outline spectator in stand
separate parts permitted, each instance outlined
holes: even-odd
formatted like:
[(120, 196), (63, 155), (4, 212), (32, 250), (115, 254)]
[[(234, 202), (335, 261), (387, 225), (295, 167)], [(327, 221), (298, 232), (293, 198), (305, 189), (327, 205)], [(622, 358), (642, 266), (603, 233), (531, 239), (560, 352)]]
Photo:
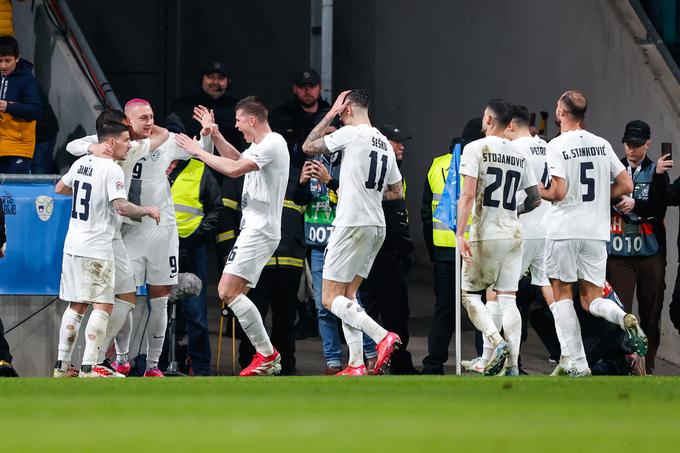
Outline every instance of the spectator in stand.
[(55, 174), (54, 163), (54, 157), (53, 153), (59, 128), (58, 122), (53, 110), (45, 94), (41, 88), (40, 93), (42, 108), (42, 112), (40, 118), (38, 118), (36, 126), (36, 141), (35, 150), (31, 166), (31, 174)]
[[(9, 346), (4, 336), (4, 328), (1, 318), (0, 320), (0, 377), (18, 377), (18, 375), (11, 364), (12, 360), (12, 357), (9, 350)], [(0, 204), (0, 260), (5, 256), (6, 244), (5, 219), (2, 204)]]
[(197, 94), (182, 96), (172, 102), (170, 106), (170, 113), (166, 119), (166, 126), (169, 131), (177, 133), (184, 133), (191, 137), (198, 137), (201, 126), (193, 120), (195, 107), (201, 105), (213, 111), (216, 123), (222, 135), (237, 149), (244, 149), (246, 146), (242, 136), (235, 128), (235, 113), (234, 108), (238, 100), (227, 93), (231, 86), (232, 80), (225, 64), (221, 62), (212, 62), (201, 68), (201, 91)]
[(655, 358), (660, 339), (660, 319), (664, 300), (666, 256), (666, 232), (664, 224), (666, 205), (663, 195), (654, 190), (652, 184), (657, 165), (646, 156), (651, 144), (651, 132), (648, 124), (638, 120), (627, 123), (622, 141), (624, 145), (625, 156), (621, 161), (633, 179), (634, 187), (633, 193), (621, 197), (613, 207), (611, 219), (611, 239), (608, 244), (607, 279), (618, 295), (626, 312), (632, 312), (633, 300), (637, 294), (640, 325), (648, 337), (648, 351), (645, 358), (647, 374), (654, 374)]
[(30, 174), (31, 162), (35, 150), (36, 138), (36, 121), (41, 114), (40, 90), (36, 79), (31, 72), (33, 65), (29, 62), (19, 58), (19, 49), (17, 41), (12, 37), (6, 36), (0, 38), (0, 173), (21, 174)]

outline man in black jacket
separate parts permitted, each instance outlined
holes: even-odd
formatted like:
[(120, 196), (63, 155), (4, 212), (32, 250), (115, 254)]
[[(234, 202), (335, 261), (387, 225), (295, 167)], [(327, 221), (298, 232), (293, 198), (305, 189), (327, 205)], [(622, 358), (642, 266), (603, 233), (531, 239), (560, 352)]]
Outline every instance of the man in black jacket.
[(191, 360), (192, 375), (202, 376), (209, 375), (211, 357), (207, 313), (207, 245), (215, 233), (223, 210), (220, 189), (211, 172), (201, 161), (194, 159), (182, 161), (175, 161), (169, 169), (169, 180), (175, 206), (179, 237), (179, 272), (190, 272), (198, 276), (202, 282), (202, 289), (199, 296), (185, 298), (180, 301), (178, 314), (186, 323), (186, 332), (188, 336), (188, 355)]

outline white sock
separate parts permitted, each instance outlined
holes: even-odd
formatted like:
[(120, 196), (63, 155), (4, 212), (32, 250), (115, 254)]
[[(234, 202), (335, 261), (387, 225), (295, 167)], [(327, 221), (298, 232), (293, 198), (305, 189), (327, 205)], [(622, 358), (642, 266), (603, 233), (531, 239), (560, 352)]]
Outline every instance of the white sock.
[(102, 310), (95, 309), (92, 312), (87, 323), (85, 333), (85, 347), (82, 361), (82, 365), (96, 365), (98, 356), (99, 349), (104, 339), (109, 318), (109, 314)]
[(494, 349), (502, 340), (497, 328), (496, 328), (489, 312), (482, 301), (481, 295), (477, 294), (462, 294), (462, 303), (465, 308), (470, 319), (478, 330), (484, 335), (488, 337)]
[(342, 323), (342, 327), (349, 353), (348, 365), (352, 367), (358, 367), (364, 364), (363, 355), (363, 332), (352, 327), (343, 321)]
[(619, 325), (624, 330), (624, 318), (626, 313), (612, 300), (603, 298), (596, 298), (591, 303), (589, 307), (590, 314), (603, 318), (612, 323)]
[(245, 294), (239, 294), (229, 306), (238, 320), (241, 326), (253, 345), (257, 352), (265, 356), (271, 356), (274, 352), (274, 348), (267, 333), (260, 313), (252, 301)]
[(520, 350), (522, 325), (521, 316), (516, 304), (516, 295), (498, 294), (498, 302), (502, 315), (502, 325), (506, 340), (508, 341), (510, 348), (510, 353), (507, 364), (508, 367), (518, 367), (518, 358)]
[[(502, 312), (500, 308), (500, 304), (496, 301), (491, 301), (487, 300), (486, 307), (493, 321), (496, 328), (499, 332), (502, 328)], [(483, 348), (482, 361), (486, 364), (490, 358), (494, 348), (493, 348), (489, 339), (484, 335), (482, 336), (483, 342)]]
[(134, 309), (135, 305), (131, 303), (115, 297), (115, 302), (112, 311), (110, 315), (105, 338), (102, 344), (99, 352), (98, 363), (102, 363), (105, 359), (105, 355), (114, 336), (116, 336), (123, 325), (126, 321), (129, 313)]
[(115, 337), (115, 344), (117, 356), (116, 360), (120, 363), (126, 363), (129, 361), (128, 356), (132, 330), (133, 318), (132, 312), (129, 312), (123, 324)]
[[(569, 349), (564, 339), (564, 336), (558, 323), (555, 321), (555, 328), (558, 339), (560, 345), (561, 353), (560, 362), (564, 361), (570, 357)], [(556, 315), (555, 313), (558, 307), (554, 302), (549, 305), (550, 310), (553, 315), (554, 319), (556, 319)]]
[(331, 312), (351, 327), (361, 331), (367, 335), (377, 344), (385, 338), (388, 332), (370, 317), (358, 303), (343, 296), (337, 296), (333, 301), (331, 307)]
[(157, 367), (161, 354), (168, 322), (167, 305), (168, 297), (158, 297), (149, 299), (150, 306), (149, 319), (147, 330), (147, 341), (148, 343), (146, 369), (148, 370)]
[(559, 301), (554, 302), (552, 306), (556, 326), (562, 333), (563, 338), (571, 359), (575, 362), (577, 369), (581, 371), (588, 369), (588, 365), (584, 349), (579, 322), (573, 305), (573, 301), (569, 299), (564, 299)]
[(67, 370), (71, 363), (72, 354), (77, 340), (79, 331), (83, 316), (67, 306), (62, 318), (59, 331), (58, 360), (62, 362), (62, 369), (63, 371)]

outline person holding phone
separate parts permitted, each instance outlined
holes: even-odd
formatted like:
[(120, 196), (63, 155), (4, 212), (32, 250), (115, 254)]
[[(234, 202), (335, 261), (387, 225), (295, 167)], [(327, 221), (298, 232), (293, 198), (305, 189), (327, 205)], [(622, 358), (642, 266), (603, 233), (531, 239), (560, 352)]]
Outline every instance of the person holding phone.
[(654, 374), (655, 358), (660, 338), (660, 318), (664, 299), (666, 256), (666, 233), (664, 223), (666, 204), (661, 193), (654, 189), (653, 179), (657, 173), (657, 163), (653, 162), (647, 155), (652, 143), (650, 127), (645, 121), (636, 120), (627, 123), (622, 141), (625, 153), (621, 161), (632, 178), (634, 186), (633, 192), (622, 196), (613, 201), (612, 209), (610, 239), (608, 246), (607, 279), (620, 298), (626, 312), (632, 312), (633, 298), (636, 293), (639, 305), (638, 309), (641, 326), (648, 337), (648, 349), (645, 366), (647, 374)]

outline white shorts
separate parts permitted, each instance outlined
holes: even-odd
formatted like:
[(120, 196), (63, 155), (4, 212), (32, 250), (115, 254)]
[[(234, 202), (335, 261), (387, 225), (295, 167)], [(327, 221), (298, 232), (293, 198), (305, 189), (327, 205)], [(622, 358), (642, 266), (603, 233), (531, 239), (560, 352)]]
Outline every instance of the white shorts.
[(114, 261), (71, 255), (64, 252), (63, 257), (60, 287), (60, 298), (68, 302), (114, 304), (114, 291), (113, 284), (115, 277)]
[(136, 292), (135, 278), (132, 266), (128, 257), (124, 243), (122, 239), (114, 237), (113, 244), (115, 269), (114, 292), (116, 295)]
[(240, 232), (231, 251), (228, 256), (223, 272), (243, 278), (248, 282), (248, 287), (254, 288), (258, 282), (261, 272), (278, 247), (280, 240), (267, 237), (257, 230), (249, 229), (245, 229)]
[(141, 287), (145, 282), (151, 285), (176, 285), (179, 268), (178, 261), (179, 238), (176, 225), (162, 225), (154, 227), (139, 227), (124, 223), (121, 228), (124, 244), (134, 272), (136, 285)]
[(550, 284), (545, 272), (545, 239), (528, 239), (523, 241), (524, 243), (524, 249), (522, 257), (522, 266), (521, 270), (522, 274), (529, 270), (531, 274), (531, 281), (532, 285), (543, 287), (550, 286)]
[(578, 280), (585, 280), (603, 288), (605, 282), (607, 254), (606, 241), (598, 240), (573, 239), (555, 240), (547, 239), (545, 257), (546, 265), (546, 274), (548, 278), (559, 280), (566, 283), (572, 283)]
[(367, 278), (373, 263), (385, 239), (385, 227), (373, 226), (355, 226), (353, 227), (335, 227), (332, 232), (326, 249), (323, 270), (323, 279), (345, 283), (352, 282), (357, 275), (363, 278)]
[(521, 278), (521, 272), (523, 245), (523, 241), (519, 239), (501, 239), (497, 240), (476, 241), (470, 243), (472, 251), (472, 265), (468, 265), (464, 260), (462, 271), (462, 289), (466, 291), (475, 292), (491, 289), (498, 291), (517, 291), (519, 279)]

